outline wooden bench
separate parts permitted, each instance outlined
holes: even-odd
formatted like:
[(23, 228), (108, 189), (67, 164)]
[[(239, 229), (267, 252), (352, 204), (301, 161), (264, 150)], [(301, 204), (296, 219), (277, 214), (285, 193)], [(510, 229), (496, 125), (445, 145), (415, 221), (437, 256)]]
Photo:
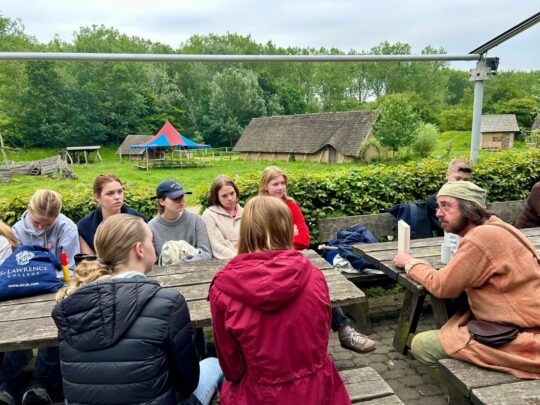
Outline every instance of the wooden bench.
[[(343, 230), (357, 224), (363, 224), (376, 238), (393, 237), (397, 236), (395, 232), (397, 220), (394, 216), (388, 213), (378, 213), (380, 214), (347, 216), (343, 217), (324, 218), (318, 220), (319, 239), (323, 244), (334, 239), (338, 231)], [(499, 217), (508, 223), (514, 224), (521, 213), (525, 204), (525, 200), (497, 202), (488, 204), (488, 209), (497, 213)], [(345, 277), (356, 284), (372, 284), (375, 282), (381, 282), (388, 281), (388, 277), (384, 275), (356, 274), (350, 274), (344, 273)]]
[(372, 404), (385, 405), (404, 404), (394, 393), (392, 389), (376, 371), (370, 367), (364, 367), (355, 369), (345, 370), (339, 373), (345, 385), (350, 397), (352, 403)]
[(520, 379), (509, 374), (481, 368), (465, 362), (454, 359), (444, 359), (439, 362), (441, 366), (443, 376), (448, 380), (450, 387), (449, 391), (451, 404), (471, 404), (482, 405), (509, 404), (513, 403), (518, 404), (540, 404), (540, 380), (526, 380)]

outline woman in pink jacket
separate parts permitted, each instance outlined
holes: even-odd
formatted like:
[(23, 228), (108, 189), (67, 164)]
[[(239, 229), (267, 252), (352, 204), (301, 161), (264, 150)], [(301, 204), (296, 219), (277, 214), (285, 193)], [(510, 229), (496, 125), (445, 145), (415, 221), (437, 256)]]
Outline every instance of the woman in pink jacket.
[(226, 379), (221, 390), (221, 405), (264, 404), (326, 404), (338, 405), (351, 403), (344, 385), (332, 360), (327, 353), (331, 315), (331, 310), (328, 287), (322, 273), (301, 253), (292, 249), (293, 229), (292, 215), (286, 205), (273, 197), (256, 197), (249, 201), (244, 209), (240, 232), (239, 254), (214, 276), (209, 295), (217, 354)]

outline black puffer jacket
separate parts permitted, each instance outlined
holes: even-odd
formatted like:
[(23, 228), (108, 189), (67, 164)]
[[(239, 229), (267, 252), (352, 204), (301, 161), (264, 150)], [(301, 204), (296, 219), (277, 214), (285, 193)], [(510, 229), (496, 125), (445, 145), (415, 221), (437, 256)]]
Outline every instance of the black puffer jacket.
[(198, 402), (191, 394), (197, 386), (199, 377), (199, 365), (194, 342), (194, 335), (186, 302), (181, 294), (171, 289), (163, 289), (155, 282), (141, 278), (133, 279), (114, 279), (89, 283), (61, 301), (53, 310), (52, 315), (59, 331), (60, 353), (65, 398), (69, 404), (158, 404), (163, 405)]

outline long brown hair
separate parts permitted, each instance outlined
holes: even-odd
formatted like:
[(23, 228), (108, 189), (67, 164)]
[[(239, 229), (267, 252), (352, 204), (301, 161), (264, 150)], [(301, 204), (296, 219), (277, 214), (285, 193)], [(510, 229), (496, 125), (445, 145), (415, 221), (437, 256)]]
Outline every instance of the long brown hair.
[(13, 251), (17, 248), (18, 244), (18, 242), (14, 235), (14, 234), (11, 228), (1, 220), (0, 221), (0, 236), (4, 236), (8, 241)]
[(221, 206), (219, 199), (219, 192), (223, 186), (232, 186), (236, 194), (237, 203), (239, 199), (239, 192), (238, 188), (234, 182), (231, 178), (225, 175), (218, 175), (214, 180), (210, 188), (207, 200), (209, 206)]
[[(264, 169), (261, 180), (259, 190), (259, 196), (269, 196), (267, 189), (269, 183), (273, 180), (281, 176), (283, 176), (285, 180), (285, 183), (288, 187), (288, 178), (285, 172), (280, 168), (276, 166), (269, 166)], [(283, 200), (286, 202), (291, 201), (295, 201), (291, 197), (287, 196), (286, 191), (283, 195)]]
[(249, 200), (246, 205), (242, 214), (238, 252), (240, 254), (261, 251), (284, 250), (293, 248), (293, 235), (294, 231), (292, 217), (289, 209), (286, 204), (274, 197), (266, 196), (257, 196)]
[(118, 176), (114, 174), (109, 173), (105, 173), (97, 176), (93, 183), (93, 191), (95, 195), (100, 196), (102, 192), (105, 185), (106, 184), (113, 182), (118, 182), (122, 187), (122, 183)]
[(98, 260), (84, 260), (76, 267), (74, 276), (69, 284), (58, 292), (56, 296), (57, 302), (74, 292), (81, 286), (96, 280), (111, 278), (119, 265), (128, 263), (131, 248), (138, 242), (143, 243), (146, 235), (145, 228), (147, 226), (141, 218), (127, 214), (118, 214), (108, 218), (98, 226), (94, 239), (95, 246)]

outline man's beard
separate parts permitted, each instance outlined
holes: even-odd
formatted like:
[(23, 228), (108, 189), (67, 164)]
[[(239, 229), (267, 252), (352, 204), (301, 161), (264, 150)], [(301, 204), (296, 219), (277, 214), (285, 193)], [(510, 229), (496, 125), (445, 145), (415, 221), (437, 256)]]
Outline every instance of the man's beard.
[(458, 221), (458, 222), (451, 226), (446, 222), (443, 223), (443, 227), (444, 231), (451, 233), (458, 234), (460, 234), (465, 228), (468, 224), (468, 220), (464, 217), (460, 217)]

